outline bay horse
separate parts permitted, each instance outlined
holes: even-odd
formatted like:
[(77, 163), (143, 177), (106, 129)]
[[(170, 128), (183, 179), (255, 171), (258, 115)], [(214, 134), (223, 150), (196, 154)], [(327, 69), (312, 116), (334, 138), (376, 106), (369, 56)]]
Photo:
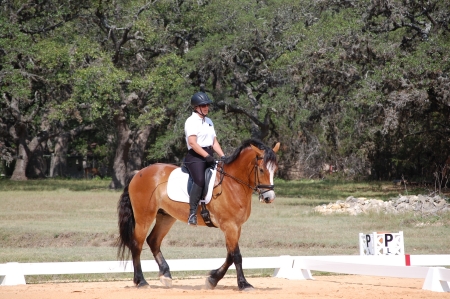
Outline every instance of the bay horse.
[[(273, 149), (256, 140), (251, 139), (243, 142), (226, 161), (220, 162), (217, 167), (213, 197), (207, 206), (212, 223), (224, 232), (227, 254), (224, 264), (220, 268), (211, 271), (205, 282), (207, 289), (214, 289), (219, 281), (223, 278), (229, 267), (234, 263), (236, 269), (238, 290), (253, 289), (252, 285), (247, 282), (242, 269), (242, 257), (238, 244), (242, 226), (250, 216), (251, 208), (251, 197), (253, 192), (257, 192), (262, 203), (271, 203), (275, 200), (274, 183), (274, 174), (278, 167), (276, 155), (280, 145), (278, 142)], [(159, 267), (159, 276), (161, 283), (168, 287), (172, 287), (172, 278), (169, 267), (161, 252), (161, 244), (163, 239), (177, 220), (187, 223), (189, 211), (189, 204), (171, 200), (167, 194), (167, 186), (169, 175), (177, 166), (169, 164), (157, 163), (142, 169), (134, 174), (122, 194), (118, 203), (118, 216), (119, 236), (117, 241), (118, 251), (118, 258), (123, 261), (131, 251), (134, 270), (134, 284), (138, 287), (149, 287), (143, 275), (140, 258), (144, 241), (146, 241)], [(200, 206), (197, 211), (198, 225), (202, 226), (206, 225), (199, 214)], [(146, 236), (154, 220), (156, 220), (151, 232)]]
[(88, 179), (89, 177), (94, 178), (96, 176), (100, 176), (98, 177), (103, 178), (103, 176), (98, 168), (92, 167), (88, 167), (84, 168), (84, 175), (85, 179)]

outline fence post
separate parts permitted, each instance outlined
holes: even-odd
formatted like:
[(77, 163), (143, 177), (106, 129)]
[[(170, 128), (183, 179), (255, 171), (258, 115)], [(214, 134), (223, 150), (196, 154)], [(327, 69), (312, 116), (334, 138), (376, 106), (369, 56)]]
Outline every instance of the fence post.
[(19, 263), (15, 262), (10, 262), (12, 263), (6, 263), (4, 269), (5, 276), (1, 277), (0, 275), (0, 285), (5, 286), (19, 285), (23, 285), (26, 284), (25, 279), (23, 272), (22, 267)]
[(313, 279), (309, 269), (304, 268), (304, 267), (299, 259), (295, 259), (291, 256), (280, 256), (281, 262), (281, 267), (275, 270), (273, 276), (279, 278), (284, 278), (294, 280), (303, 280), (308, 279), (312, 280)]
[(437, 292), (450, 292), (450, 289), (448, 281), (442, 279), (439, 269), (446, 269), (443, 267), (430, 267), (427, 273), (422, 289)]

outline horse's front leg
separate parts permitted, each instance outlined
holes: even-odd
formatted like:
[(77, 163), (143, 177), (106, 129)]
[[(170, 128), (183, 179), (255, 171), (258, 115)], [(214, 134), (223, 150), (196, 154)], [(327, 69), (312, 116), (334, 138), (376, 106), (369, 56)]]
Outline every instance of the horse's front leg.
[(230, 266), (234, 263), (235, 265), (237, 276), (237, 281), (239, 290), (248, 290), (253, 289), (253, 286), (248, 283), (245, 278), (242, 267), (242, 256), (239, 249), (238, 242), (240, 235), (240, 227), (238, 228), (234, 225), (233, 225), (227, 229), (221, 228), (225, 234), (227, 249), (227, 255), (225, 263), (219, 268), (215, 270), (211, 271), (209, 276), (206, 280), (206, 287), (210, 289), (215, 288), (218, 282), (223, 278), (227, 271)]
[(214, 289), (217, 285), (219, 281), (223, 278), (226, 273), (228, 269), (233, 263), (234, 259), (232, 254), (228, 251), (226, 259), (224, 264), (219, 268), (215, 270), (210, 271), (209, 276), (206, 280), (205, 284), (207, 289)]
[(228, 251), (226, 260), (224, 264), (219, 268), (210, 272), (205, 284), (208, 289), (214, 289), (217, 285), (219, 281), (223, 278), (227, 271), (230, 266), (234, 263), (235, 265), (237, 276), (237, 282), (239, 290), (252, 290), (253, 286), (247, 282), (243, 272), (242, 263), (242, 256), (239, 249), (239, 247), (237, 244), (234, 250)]
[(233, 260), (235, 265), (237, 276), (237, 283), (240, 291), (241, 290), (252, 290), (253, 286), (247, 282), (247, 281), (244, 275), (242, 265), (242, 256), (239, 249), (239, 246), (235, 246), (237, 247), (233, 253)]

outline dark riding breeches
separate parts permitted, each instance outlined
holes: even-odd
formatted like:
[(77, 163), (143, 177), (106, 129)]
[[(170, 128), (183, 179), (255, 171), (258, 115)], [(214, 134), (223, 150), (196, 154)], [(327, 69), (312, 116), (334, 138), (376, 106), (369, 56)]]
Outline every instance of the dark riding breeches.
[[(185, 158), (185, 164), (188, 169), (193, 180), (196, 185), (203, 188), (205, 184), (205, 171), (210, 165), (206, 162), (204, 158), (191, 149), (188, 153)], [(213, 157), (213, 151), (212, 147), (204, 147), (203, 149), (207, 151)]]

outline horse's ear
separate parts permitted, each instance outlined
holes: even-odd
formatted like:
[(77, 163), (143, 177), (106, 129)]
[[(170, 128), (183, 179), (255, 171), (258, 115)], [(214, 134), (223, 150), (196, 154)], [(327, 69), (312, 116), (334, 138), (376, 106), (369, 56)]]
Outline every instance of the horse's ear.
[(251, 144), (250, 143), (251, 148), (259, 155), (257, 156), (264, 156), (264, 151), (255, 146)]
[(273, 149), (274, 153), (278, 153), (276, 152), (279, 150), (280, 146), (280, 142), (277, 142)]

